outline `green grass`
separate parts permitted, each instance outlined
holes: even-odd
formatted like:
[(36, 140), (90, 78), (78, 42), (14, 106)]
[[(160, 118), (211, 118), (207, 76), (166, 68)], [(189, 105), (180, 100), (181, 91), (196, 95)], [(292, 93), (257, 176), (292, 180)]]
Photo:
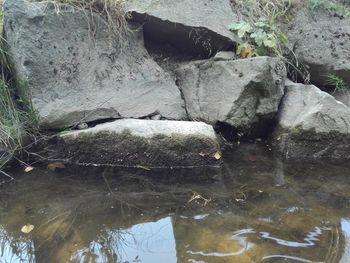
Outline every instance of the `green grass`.
[(22, 148), (23, 138), (37, 129), (38, 119), (37, 115), (33, 109), (26, 84), (18, 81), (14, 81), (12, 68), (9, 62), (6, 50), (6, 42), (3, 36), (3, 15), (2, 0), (0, 0), (0, 171), (6, 163), (16, 152)]
[(326, 77), (327, 79), (325, 83), (326, 85), (331, 87), (334, 88), (333, 93), (348, 93), (350, 90), (350, 85), (347, 83), (341, 78), (333, 74), (328, 74)]
[(350, 8), (349, 6), (350, 2), (346, 0), (341, 1), (323, 0), (308, 0), (308, 5), (310, 10), (313, 11), (322, 11), (327, 13), (333, 16), (337, 16), (342, 18), (349, 17), (350, 17)]

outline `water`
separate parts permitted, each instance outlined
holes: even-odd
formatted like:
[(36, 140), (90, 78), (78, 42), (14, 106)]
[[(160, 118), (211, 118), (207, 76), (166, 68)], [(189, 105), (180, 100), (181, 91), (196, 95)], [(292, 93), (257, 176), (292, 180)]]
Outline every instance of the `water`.
[[(14, 182), (3, 184), (0, 188), (0, 262), (37, 262), (41, 263), (70, 262), (145, 262), (155, 263), (190, 262), (195, 263), (244, 262), (350, 262), (350, 167), (325, 163), (316, 164), (284, 164), (274, 159), (267, 147), (255, 145), (243, 145), (237, 150), (225, 152), (225, 166), (219, 171), (186, 171), (179, 176), (177, 171), (158, 172), (142, 170), (128, 170), (107, 171), (87, 169), (79, 170), (64, 169), (53, 172), (44, 168), (37, 168), (29, 173), (14, 170), (9, 172), (17, 178)], [(28, 234), (21, 233), (21, 227), (27, 224), (34, 225), (34, 230)], [(214, 182), (201, 175), (208, 174), (216, 178)], [(197, 180), (188, 181), (189, 176)]]

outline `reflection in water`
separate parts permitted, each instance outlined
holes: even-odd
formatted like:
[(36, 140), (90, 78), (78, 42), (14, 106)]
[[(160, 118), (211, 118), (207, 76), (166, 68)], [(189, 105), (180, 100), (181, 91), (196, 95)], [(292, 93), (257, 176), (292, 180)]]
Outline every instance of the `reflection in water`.
[[(175, 262), (239, 263), (262, 262), (350, 262), (350, 206), (349, 177), (350, 168), (323, 164), (311, 165), (285, 164), (273, 158), (269, 152), (257, 145), (242, 146), (232, 153), (226, 153), (225, 165), (222, 170), (214, 172), (215, 182), (199, 178), (195, 184), (182, 180), (186, 175), (181, 173), (181, 183), (176, 176), (177, 171), (167, 171), (160, 177), (153, 171), (132, 171), (120, 170), (102, 174), (97, 169), (95, 175), (88, 175), (84, 170), (74, 171), (70, 170), (51, 172), (38, 169), (29, 174), (18, 173), (16, 182), (0, 187), (0, 263), (27, 262), (49, 263), (74, 262), (88, 263)], [(34, 224), (34, 230), (28, 235), (21, 233), (20, 228), (27, 223)], [(165, 182), (159, 178), (171, 178)], [(211, 201), (203, 202), (201, 197)]]
[[(176, 262), (176, 246), (173, 231), (171, 219), (169, 216), (156, 222), (153, 222), (138, 224), (128, 229), (122, 231), (108, 230), (103, 234), (99, 240), (91, 242), (88, 247), (81, 249), (74, 253), (70, 259), (70, 261), (77, 262), (117, 262), (118, 260), (121, 262), (152, 262), (156, 254), (158, 262), (165, 262), (169, 263)], [(106, 252), (107, 247), (110, 247), (110, 251)], [(106, 255), (110, 255), (107, 259)]]
[(340, 261), (340, 263), (345, 263), (350, 262), (350, 219), (343, 219), (345, 218), (341, 219), (341, 227), (343, 234), (344, 240), (344, 251)]
[(35, 262), (34, 251), (35, 251), (34, 244), (32, 240), (24, 237), (19, 237), (15, 238), (8, 234), (4, 228), (0, 225), (0, 263), (12, 263), (31, 262)]

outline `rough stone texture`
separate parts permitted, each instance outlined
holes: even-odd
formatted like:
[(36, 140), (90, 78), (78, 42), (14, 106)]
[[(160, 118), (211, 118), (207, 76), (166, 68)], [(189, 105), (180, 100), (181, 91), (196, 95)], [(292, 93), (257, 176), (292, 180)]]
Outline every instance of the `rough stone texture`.
[(335, 99), (343, 103), (347, 106), (350, 107), (350, 92), (348, 91), (346, 92), (336, 92), (335, 94), (331, 94), (335, 97)]
[(86, 122), (109, 118), (130, 117), (135, 118), (159, 114), (164, 118), (171, 119), (182, 119), (186, 116), (180, 92), (170, 77), (152, 60), (143, 46), (142, 34), (123, 34), (123, 38), (114, 37), (101, 17), (85, 13), (68, 6), (49, 3), (31, 3), (25, 0), (7, 0), (4, 7), (6, 36), (9, 46), (9, 52), (19, 79), (27, 81), (34, 107), (39, 113), (42, 127), (48, 129), (63, 128), (77, 124), (81, 121)]
[(317, 133), (324, 133), (337, 132), (343, 134), (350, 134), (350, 108), (338, 101), (331, 95), (318, 89), (316, 86), (299, 84), (287, 81), (286, 86), (286, 93), (282, 103), (279, 115), (279, 125), (284, 129), (297, 129), (307, 131), (313, 130)]
[(335, 74), (350, 83), (350, 18), (343, 19), (322, 13), (310, 14), (310, 10), (301, 10), (297, 15), (294, 20), (290, 23), (285, 31), (288, 36), (291, 47), (293, 47), (298, 59), (309, 67), (312, 83), (321, 86), (325, 84), (327, 74)]
[(284, 85), (286, 74), (286, 70), (284, 65), (278, 58), (262, 57), (257, 58), (215, 61), (216, 60), (192, 62), (179, 68), (177, 72), (178, 84), (182, 90), (186, 104), (188, 114), (192, 119), (204, 121), (213, 124), (221, 122), (231, 125), (239, 131), (247, 133), (263, 133), (265, 127), (269, 125), (278, 110), (279, 103), (284, 93)]
[(59, 148), (62, 153), (62, 157), (76, 164), (86, 164), (104, 166), (117, 166), (134, 167), (143, 166), (151, 168), (199, 167), (204, 166), (215, 166), (220, 164), (220, 158), (215, 158), (215, 154), (221, 150), (215, 133), (212, 126), (199, 122), (144, 120), (124, 119), (99, 125), (95, 127), (84, 130), (64, 133), (60, 136)]
[(158, 41), (170, 42), (170, 43), (186, 52), (197, 53), (203, 56), (209, 56), (216, 53), (219, 50), (233, 50), (235, 39), (235, 35), (228, 30), (228, 26), (233, 22), (238, 20), (237, 16), (232, 12), (230, 5), (230, 0), (201, 0), (197, 1), (189, 0), (180, 0), (176, 1), (170, 0), (130, 0), (126, 2), (127, 6), (127, 10), (131, 12), (131, 20), (144, 24), (145, 35)]
[(318, 159), (338, 159), (336, 160), (350, 159), (350, 108), (335, 99), (334, 97), (312, 85), (308, 85), (298, 84), (288, 81), (286, 85), (286, 93), (281, 106), (278, 118), (278, 127), (274, 136), (275, 142), (278, 147), (283, 153), (287, 159), (297, 159), (304, 160), (309, 159), (313, 160)]
[(216, 61), (225, 60), (233, 60), (237, 59), (237, 56), (235, 52), (231, 51), (222, 51), (218, 52), (214, 57), (215, 62)]

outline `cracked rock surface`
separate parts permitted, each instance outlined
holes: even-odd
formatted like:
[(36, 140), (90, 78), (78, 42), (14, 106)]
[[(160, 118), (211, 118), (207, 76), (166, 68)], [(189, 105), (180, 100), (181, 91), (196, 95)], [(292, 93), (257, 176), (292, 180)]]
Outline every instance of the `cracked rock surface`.
[(284, 93), (284, 84), (286, 76), (286, 70), (284, 65), (278, 58), (264, 57), (256, 57), (258, 58), (231, 60), (215, 60), (191, 62), (179, 68), (176, 73), (177, 73), (178, 84), (183, 93), (187, 108), (188, 114), (191, 119), (204, 121), (211, 124), (222, 122), (232, 126), (239, 131), (246, 133), (263, 133), (265, 128), (270, 125), (276, 114), (282, 97)]
[(44, 129), (60, 129), (84, 122), (114, 118), (126, 117), (137, 118), (148, 116), (159, 115), (164, 119), (186, 119), (186, 114), (180, 92), (171, 77), (160, 68), (149, 56), (143, 45), (142, 33), (122, 33), (115, 36), (108, 28), (105, 21), (97, 15), (90, 15), (66, 5), (57, 5), (42, 2), (36, 3), (23, 0), (6, 0), (4, 8), (6, 37), (9, 47), (9, 53), (17, 75), (17, 79), (27, 82), (33, 105), (40, 117), (40, 126)]
[(315, 86), (299, 84), (287, 81), (286, 86), (286, 93), (282, 103), (278, 118), (278, 126), (274, 134), (273, 143), (282, 154), (283, 158), (291, 160), (318, 160), (323, 159), (336, 161), (350, 160), (350, 108), (327, 93), (320, 90)]
[(156, 39), (157, 41), (170, 43), (185, 52), (189, 52), (193, 54), (197, 54), (203, 57), (208, 57), (214, 55), (217, 51), (224, 50), (233, 50), (237, 39), (233, 33), (228, 30), (228, 26), (233, 22), (238, 20), (237, 16), (232, 12), (229, 0), (202, 0), (198, 1), (188, 0), (164, 0), (160, 1), (156, 0), (130, 0), (126, 2), (126, 9), (131, 13), (131, 20), (141, 23), (144, 27), (145, 33), (149, 38)]
[(286, 34), (288, 35), (290, 46), (294, 51), (299, 61), (309, 67), (312, 83), (320, 87), (326, 84), (328, 74), (333, 74), (341, 78), (350, 84), (350, 18), (341, 18), (328, 15), (323, 12), (312, 14), (308, 9), (299, 11), (294, 19), (285, 30)]
[(286, 86), (286, 93), (281, 106), (278, 123), (282, 129), (298, 129), (300, 132), (313, 130), (316, 133), (326, 133), (337, 132), (343, 134), (350, 134), (350, 108), (344, 104), (338, 101), (331, 95), (318, 89), (316, 86), (299, 84), (287, 81)]

